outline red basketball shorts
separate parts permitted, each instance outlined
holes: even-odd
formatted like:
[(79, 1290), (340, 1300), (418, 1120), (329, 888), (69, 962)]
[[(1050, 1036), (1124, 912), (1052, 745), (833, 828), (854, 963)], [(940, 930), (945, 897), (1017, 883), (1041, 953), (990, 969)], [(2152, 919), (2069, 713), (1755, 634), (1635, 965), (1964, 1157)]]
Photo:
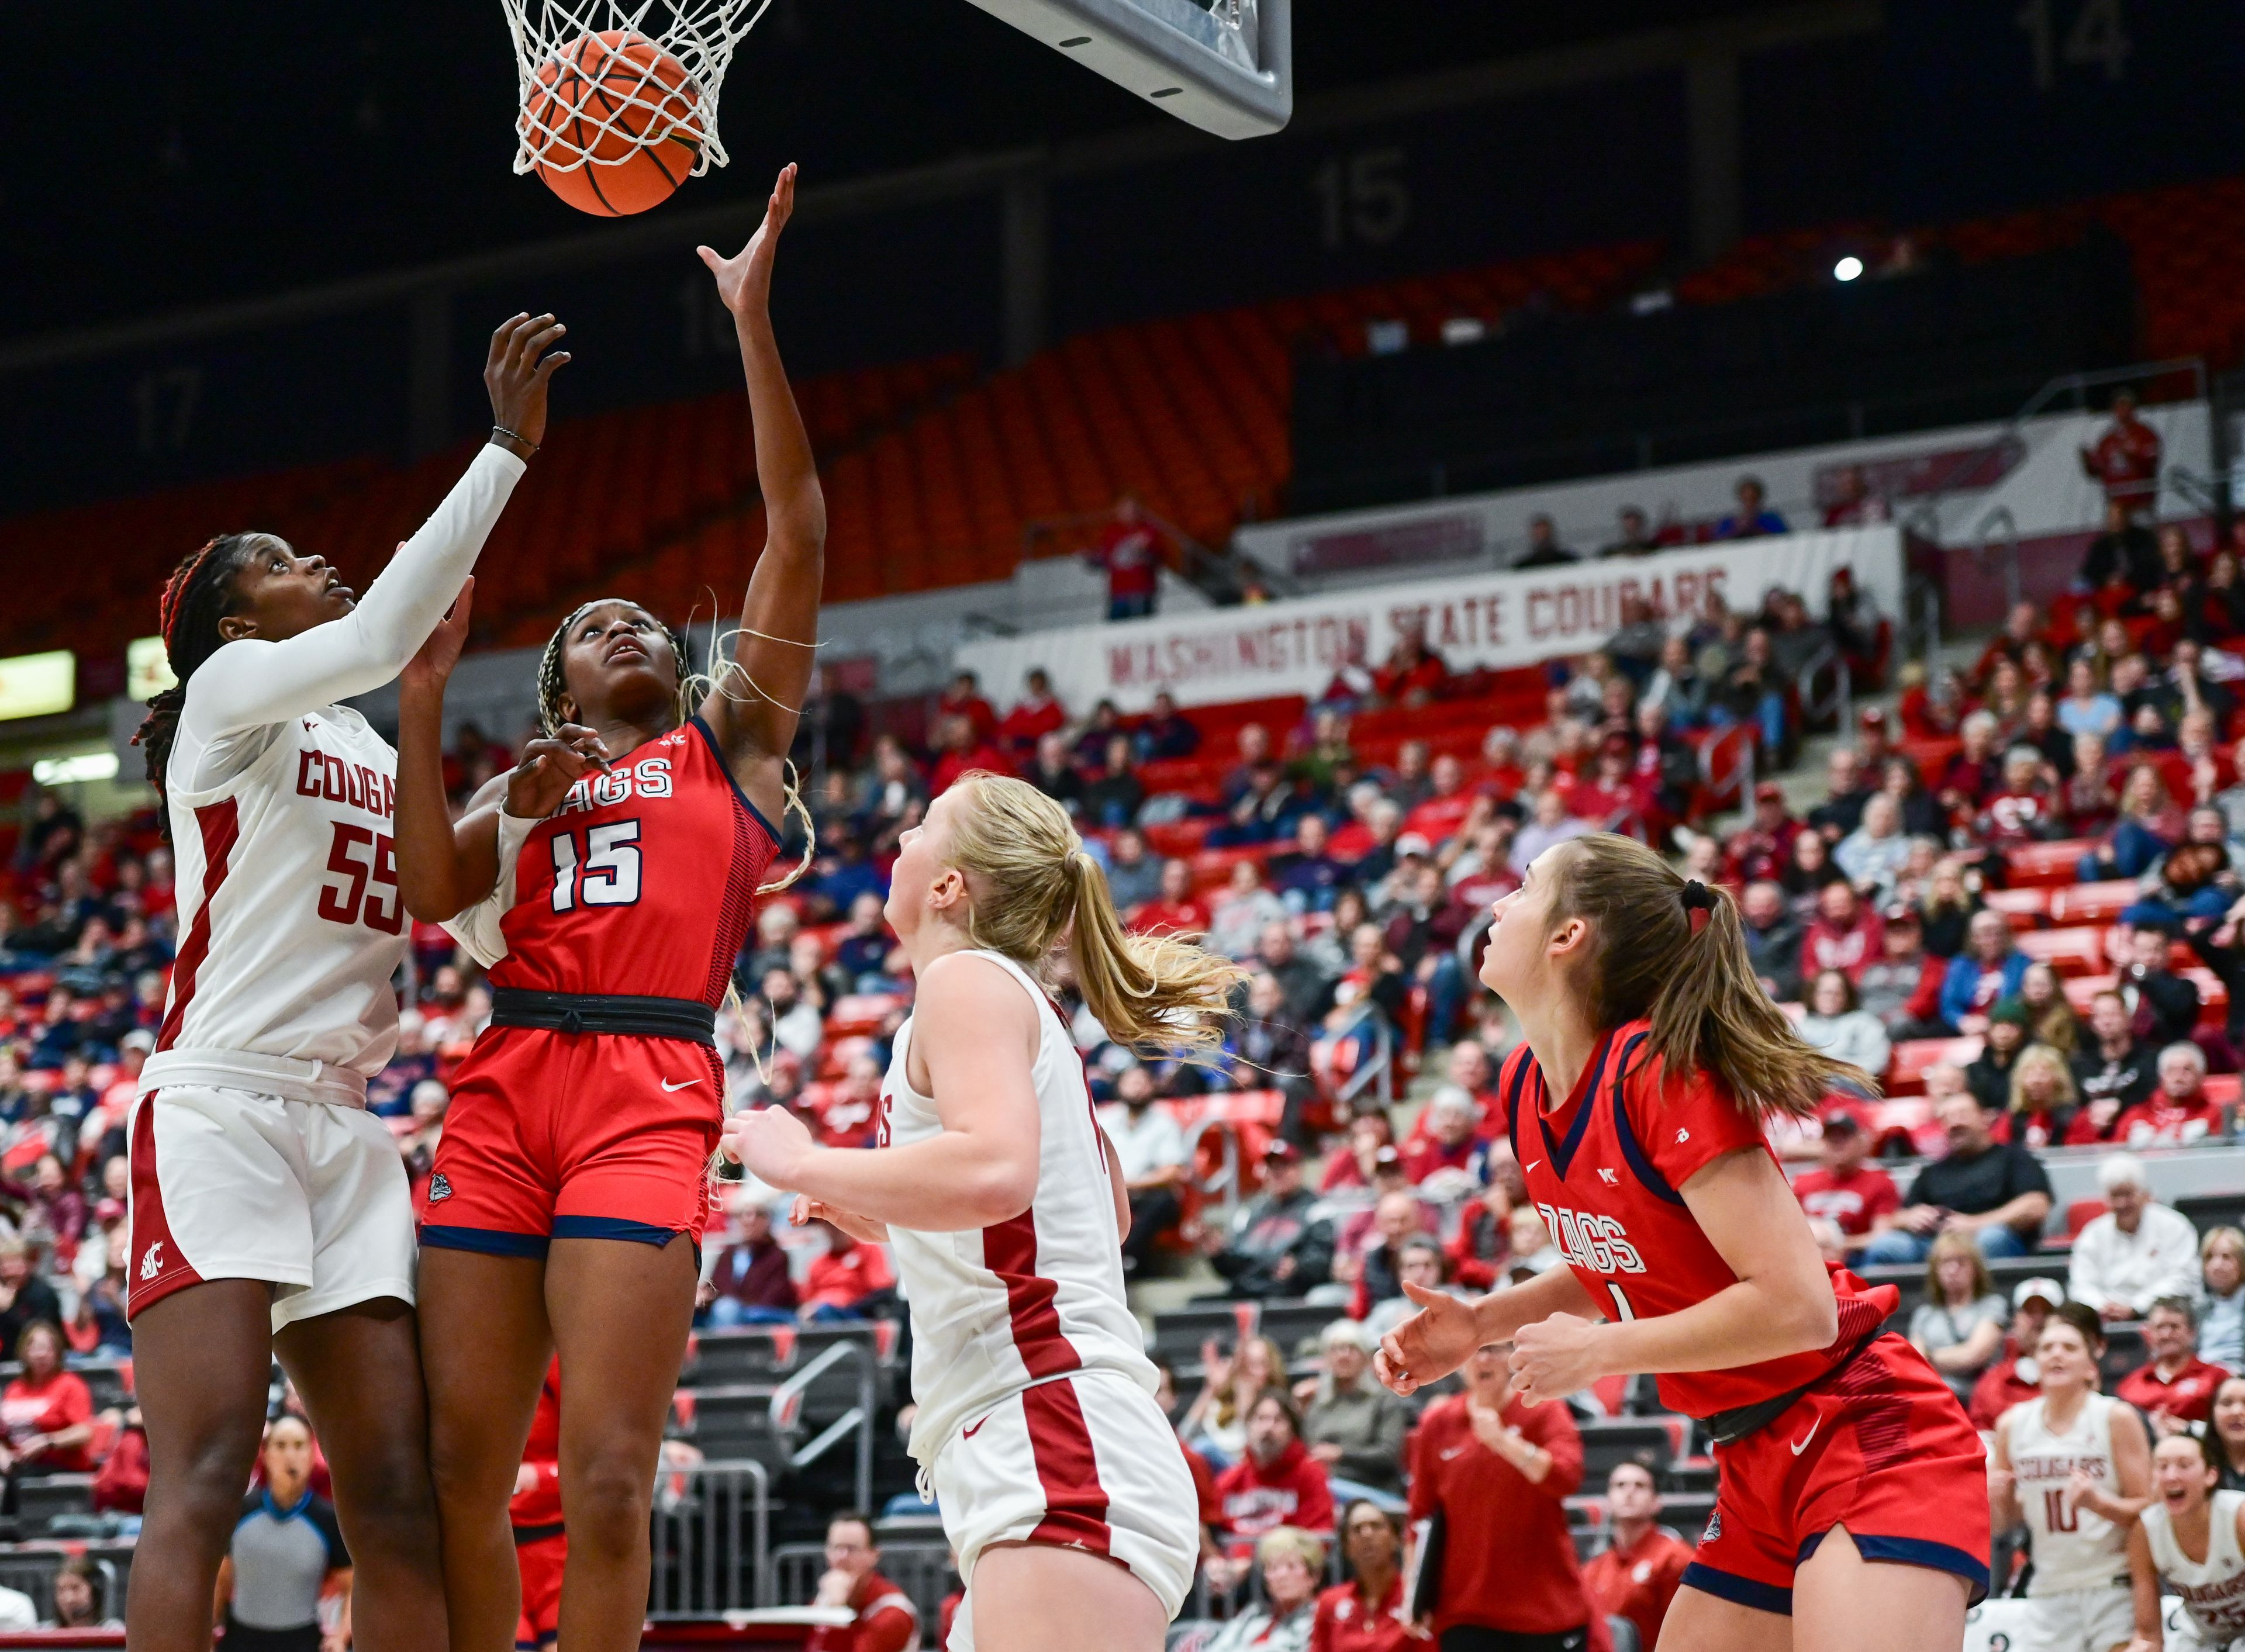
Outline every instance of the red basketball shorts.
[(542, 1652), (553, 1647), (558, 1638), (559, 1609), (567, 1550), (566, 1534), (557, 1534), (526, 1542), (519, 1542), (516, 1548), (521, 1584), (521, 1614), (518, 1626), (516, 1644), (519, 1652)]
[(1683, 1584), (1749, 1608), (1789, 1615), (1794, 1573), (1834, 1528), (1843, 1527), (1866, 1561), (1917, 1565), (1967, 1578), (1975, 1602), (1987, 1593), (1991, 1534), (1984, 1447), (1954, 1396), (1920, 1355), (1898, 1336), (1884, 1335), (1767, 1425), (1738, 1441), (1714, 1448), (1720, 1481), (1715, 1510)]
[(723, 1071), (713, 1048), (689, 1040), (508, 1027), (486, 1030), (457, 1073), (437, 1154), (417, 1217), (422, 1246), (542, 1257), (553, 1237), (625, 1239), (661, 1245), (682, 1232), (699, 1243), (709, 1208), (708, 1167), (723, 1122)]

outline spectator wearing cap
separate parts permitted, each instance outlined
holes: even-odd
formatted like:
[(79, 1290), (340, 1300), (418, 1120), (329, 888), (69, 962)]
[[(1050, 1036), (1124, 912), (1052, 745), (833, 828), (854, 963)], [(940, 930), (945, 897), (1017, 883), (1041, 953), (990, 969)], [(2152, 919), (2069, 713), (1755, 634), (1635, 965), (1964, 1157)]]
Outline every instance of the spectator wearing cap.
[(1403, 1652), (1428, 1642), (1428, 1634), (1411, 1622), (1401, 1567), (1401, 1540), (1395, 1516), (1373, 1500), (1360, 1499), (1346, 1505), (1342, 1513), (1341, 1537), (1348, 1564), (1348, 1578), (1319, 1594), (1308, 1652)]
[(1327, 1469), (1304, 1444), (1302, 1415), (1286, 1390), (1272, 1385), (1255, 1398), (1246, 1413), (1245, 1447), (1238, 1459), (1216, 1477), (1215, 1491), (1223, 1521), (1223, 1535), (1231, 1546), (1260, 1538), (1281, 1525), (1326, 1534), (1333, 1529), (1335, 1513)]
[(2031, 1254), (2052, 1206), (2051, 1183), (2043, 1165), (2025, 1147), (1995, 1142), (1987, 1119), (1952, 1066), (1956, 1089), (1938, 1102), (1936, 1114), (1947, 1136), (1947, 1154), (1918, 1171), (1902, 1209), (1889, 1216), (1864, 1249), (1865, 1261), (1879, 1264), (1921, 1263), (1930, 1253), (1935, 1235), (1950, 1229), (1969, 1234), (1989, 1259)]
[[(1583, 1644), (1590, 1615), (1563, 1503), (1580, 1486), (1583, 1472), (1582, 1440), (1563, 1404), (1523, 1405), (1513, 1391), (1504, 1348), (1477, 1349), (1463, 1368), (1464, 1391), (1429, 1404), (1409, 1441), (1410, 1520), (1414, 1523), (1441, 1515), (1445, 1533), (1434, 1586), (1433, 1630), (1452, 1646), (1550, 1645)], [(1462, 1628), (1495, 1633), (1448, 1639), (1450, 1631)]]
[(717, 1255), (708, 1284), (708, 1324), (717, 1330), (750, 1324), (795, 1324), (799, 1302), (785, 1252), (773, 1235), (770, 1207), (756, 1200), (743, 1198), (736, 1207), (733, 1218), (737, 1237)]
[(1098, 1106), (1097, 1118), (1113, 1148), (1129, 1203), (1130, 1226), (1122, 1248), (1127, 1266), (1143, 1267), (1159, 1236), (1177, 1225), (1183, 1214), (1181, 1197), (1190, 1153), (1180, 1127), (1166, 1109), (1156, 1105), (1153, 1074), (1143, 1065), (1132, 1064), (1116, 1080), (1116, 1100)]
[(1264, 1190), (1238, 1212), (1229, 1230), (1206, 1229), (1202, 1236), (1202, 1248), (1236, 1298), (1298, 1297), (1326, 1282), (1331, 1273), (1335, 1244), (1330, 1222), (1311, 1215), (1318, 1196), (1304, 1186), (1299, 1153), (1284, 1139), (1272, 1141), (1263, 1152)]
[(2029, 1042), (2029, 1013), (2021, 999), (2006, 997), (1990, 1011), (1981, 1053), (1964, 1067), (1967, 1085), (1984, 1109), (1994, 1114), (2007, 1111), (2011, 1102), (2012, 1075), (2020, 1053)]
[(1725, 846), (1725, 863), (1730, 880), (1744, 884), (1774, 878), (1790, 861), (1792, 843), (1803, 827), (1788, 814), (1783, 789), (1774, 782), (1759, 782), (1754, 789), (1753, 813), (1747, 825), (1731, 836)]
[(1879, 1019), (1861, 1009), (1855, 989), (1847, 971), (1829, 967), (1817, 973), (1808, 992), (1808, 1012), (1797, 1028), (1803, 1040), (1836, 1060), (1848, 1063), (1875, 1080), (1884, 1073), (1891, 1055), (1889, 1036)]
[(1944, 975), (1938, 1010), (1943, 1023), (1962, 1035), (1982, 1032), (1989, 1012), (2003, 999), (2017, 995), (2031, 959), (2018, 948), (2007, 919), (2000, 913), (1986, 910), (1975, 914), (1968, 925), (1965, 950), (1951, 961)]
[(1996, 1289), (1983, 1256), (1969, 1234), (1946, 1232), (1936, 1236), (1928, 1255), (1923, 1298), (1911, 1311), (1908, 1339), (1962, 1401), (1968, 1401), (1978, 1378), (1998, 1357), (2010, 1307)]
[(1865, 1163), (1870, 1141), (1853, 1112), (1843, 1107), (1832, 1107), (1822, 1114), (1819, 1167), (1795, 1178), (1793, 1186), (1797, 1198), (1808, 1215), (1833, 1220), (1851, 1245), (1860, 1245), (1884, 1218), (1900, 1208), (1900, 1195), (1891, 1177), (1882, 1169)]
[(2151, 1051), (2139, 1041), (2132, 1029), (2129, 1009), (2117, 991), (2099, 992), (2090, 1004), (2089, 1039), (2072, 1060), (2072, 1073), (2092, 1139), (2108, 1140), (2120, 1114), (2150, 1097), (2156, 1083), (2156, 1063)]
[(1692, 1548), (1660, 1527), (1661, 1499), (1653, 1470), (1646, 1464), (1631, 1459), (1613, 1466), (1606, 1481), (1607, 1543), (1582, 1568), (1584, 1590), (1597, 1616), (1626, 1618), (1636, 1627), (1640, 1652), (1652, 1652), (1658, 1643), (1663, 1621), (1693, 1555)]
[(2114, 1153), (2103, 1159), (2098, 1166), (2098, 1183), (2107, 1209), (2086, 1225), (2074, 1242), (2069, 1264), (2068, 1291), (2072, 1299), (2086, 1303), (2109, 1322), (2143, 1317), (2156, 1301), (2167, 1297), (2194, 1297), (2199, 1290), (2198, 1236), (2189, 1220), (2177, 1210), (2152, 1200), (2145, 1165), (2131, 1153)]
[(2146, 1414), (2156, 1436), (2170, 1435), (2208, 1420), (2216, 1391), (2230, 1372), (2200, 1357), (2196, 1345), (2197, 1310), (2190, 1296), (2178, 1295), (2159, 1297), (2144, 1317), (2143, 1337), (2151, 1357), (2143, 1365), (2126, 1374), (2113, 1387), (2114, 1395)]
[(2206, 1093), (2207, 1059), (2196, 1043), (2175, 1042), (2160, 1051), (2157, 1065), (2160, 1083), (2149, 1097), (2123, 1111), (2113, 1125), (2112, 1139), (2133, 1149), (2156, 1146), (2186, 1146), (2221, 1136), (2221, 1110)]
[(1997, 1360), (1983, 1371), (1974, 1386), (1967, 1409), (1974, 1427), (1990, 1432), (2006, 1410), (2040, 1396), (2039, 1374), (2033, 1351), (2052, 1309), (2064, 1304), (2067, 1295), (2056, 1279), (2036, 1277), (2021, 1282), (2012, 1291), (2012, 1317)]
[(1325, 1371), (1311, 1386), (1303, 1413), (1303, 1438), (1312, 1458), (1324, 1466), (1333, 1480), (1392, 1496), (1401, 1491), (1401, 1453), (1410, 1419), (1410, 1407), (1372, 1376), (1371, 1362), (1378, 1343), (1363, 1324), (1348, 1318), (1328, 1324), (1319, 1337)]

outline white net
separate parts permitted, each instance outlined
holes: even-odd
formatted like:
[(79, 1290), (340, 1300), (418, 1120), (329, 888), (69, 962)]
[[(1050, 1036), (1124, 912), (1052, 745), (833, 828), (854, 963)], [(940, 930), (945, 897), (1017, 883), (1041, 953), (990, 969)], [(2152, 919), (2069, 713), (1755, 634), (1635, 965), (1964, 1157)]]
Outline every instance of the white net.
[(691, 175), (729, 163), (717, 128), (719, 93), (732, 53), (771, 3), (767, 0), (502, 0), (516, 54), (519, 108), (514, 172), (566, 173), (587, 166), (621, 166), (655, 146), (691, 153)]

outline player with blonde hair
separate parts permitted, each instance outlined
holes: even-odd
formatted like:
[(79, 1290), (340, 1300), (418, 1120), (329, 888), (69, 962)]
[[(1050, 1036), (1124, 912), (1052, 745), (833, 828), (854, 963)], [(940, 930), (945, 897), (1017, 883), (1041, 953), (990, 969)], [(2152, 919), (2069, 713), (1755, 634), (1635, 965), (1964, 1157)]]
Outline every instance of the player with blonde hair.
[(914, 1014), (896, 1036), (872, 1153), (820, 1148), (792, 1113), (777, 1107), (736, 1115), (726, 1129), (725, 1150), (770, 1185), (797, 1194), (796, 1220), (825, 1219), (861, 1239), (891, 1242), (912, 1315), (916, 1416), (909, 1446), (937, 1500), (968, 1592), (951, 1638), (952, 1652), (1156, 1652), (1190, 1588), (1197, 1561), (1198, 1520), (1190, 1473), (1154, 1395), (1157, 1378), (1124, 1296), (1120, 1242), (1129, 1220), (1127, 1195), (1112, 1149), (1094, 1119), (1079, 1053), (1041, 974), (1064, 958), (1090, 1012), (1116, 1041), (1190, 1053), (1214, 1049), (1238, 967), (1185, 941), (1124, 933), (1101, 872), (1062, 808), (1023, 782), (975, 772), (943, 794), (902, 840), (885, 911), (918, 981)]

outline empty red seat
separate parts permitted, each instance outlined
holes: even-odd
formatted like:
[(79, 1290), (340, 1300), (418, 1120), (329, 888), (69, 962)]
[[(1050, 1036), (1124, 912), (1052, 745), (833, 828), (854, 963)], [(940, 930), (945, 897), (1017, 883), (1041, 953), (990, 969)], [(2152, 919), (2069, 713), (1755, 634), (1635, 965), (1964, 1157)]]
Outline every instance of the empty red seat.
[(2119, 880), (2058, 888), (2052, 893), (2049, 912), (2052, 923), (2059, 924), (2109, 924), (2140, 897), (2137, 886), (2133, 880)]
[(1923, 1090), (1924, 1072), (1935, 1066), (1947, 1063), (1963, 1066), (1977, 1058), (1983, 1047), (1983, 1040), (1977, 1037), (1904, 1040), (1894, 1046), (1887, 1080), (1887, 1089), (1896, 1093)]
[(2044, 887), (1986, 890), (1983, 897), (1984, 905), (2007, 917), (2014, 931), (2031, 931), (2049, 915), (2050, 890)]
[(2104, 947), (2105, 931), (2093, 925), (2031, 931), (2015, 937), (2018, 950), (2035, 961), (2046, 963), (2060, 976), (2096, 974), (2109, 967)]
[(2055, 888), (2077, 883), (2079, 858), (2095, 847), (2092, 840), (2081, 839), (2022, 844), (2005, 850), (2004, 856), (2008, 879), (2015, 889), (2025, 886)]

